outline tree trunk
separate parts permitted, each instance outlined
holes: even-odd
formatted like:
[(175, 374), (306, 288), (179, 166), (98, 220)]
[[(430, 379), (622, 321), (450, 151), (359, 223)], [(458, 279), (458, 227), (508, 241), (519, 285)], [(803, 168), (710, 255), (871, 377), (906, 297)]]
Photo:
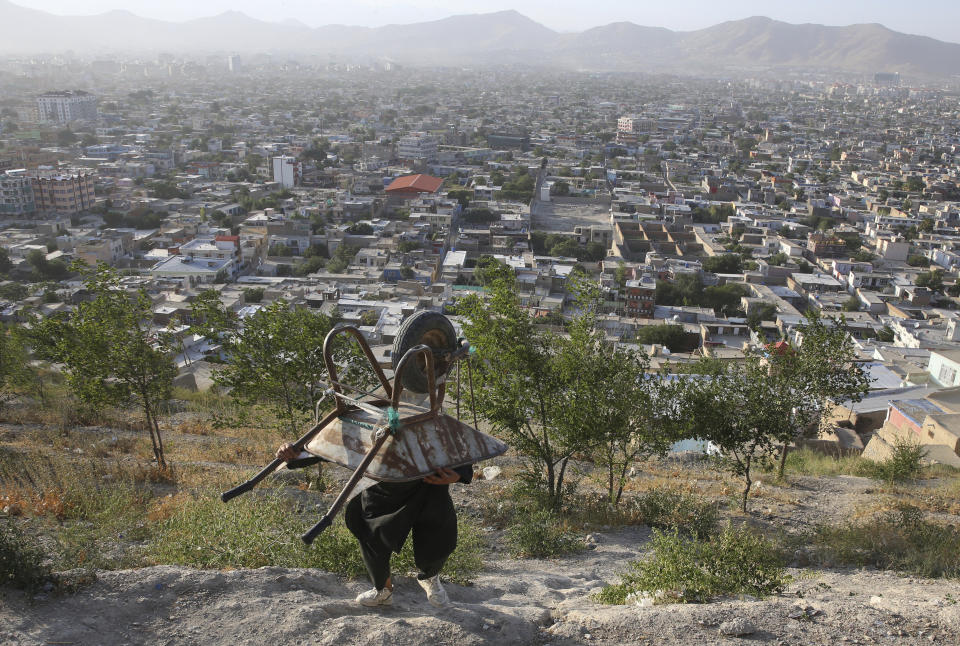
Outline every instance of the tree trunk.
[(149, 406), (145, 404), (144, 409), (148, 431), (150, 437), (155, 459), (159, 467), (161, 459), (158, 446), (150, 413)]
[(569, 460), (569, 456), (562, 459), (560, 463), (561, 467), (557, 476), (556, 493), (556, 501), (555, 506), (557, 511), (560, 511), (563, 499), (563, 483), (565, 471)]
[(785, 469), (785, 465), (788, 452), (788, 444), (785, 442), (782, 447), (781, 452), (779, 463), (778, 473), (778, 477), (782, 480), (784, 477)]
[(745, 481), (745, 486), (742, 497), (742, 506), (741, 508), (744, 513), (747, 513), (747, 505), (748, 497), (752, 484), (750, 473), (751, 460), (752, 456), (748, 455), (745, 460), (745, 471), (744, 475)]
[(557, 498), (555, 482), (555, 465), (551, 460), (547, 459), (546, 461), (547, 477), (548, 490), (550, 498), (555, 502)]
[(166, 470), (167, 468), (167, 464), (165, 460), (165, 453), (162, 441), (161, 433), (159, 427), (159, 422), (154, 415), (153, 423), (153, 427), (156, 435), (157, 443), (159, 450), (159, 463), (160, 468)]
[(144, 395), (144, 410), (146, 417), (148, 429), (151, 439), (153, 449), (158, 468), (165, 471), (166, 465), (162, 442), (160, 436), (159, 426), (154, 414), (151, 403), (148, 397)]

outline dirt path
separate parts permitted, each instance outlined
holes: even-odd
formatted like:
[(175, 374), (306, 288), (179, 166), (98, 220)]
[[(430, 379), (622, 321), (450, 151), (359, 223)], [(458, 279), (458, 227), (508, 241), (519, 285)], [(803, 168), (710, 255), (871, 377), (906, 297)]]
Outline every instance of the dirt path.
[(614, 576), (647, 537), (646, 530), (634, 529), (599, 536), (596, 550), (556, 561), (506, 560), (491, 564), (472, 587), (447, 585), (454, 605), (435, 612), (413, 579), (398, 576), (394, 606), (382, 609), (361, 608), (350, 599), (367, 587), (362, 581), (344, 582), (333, 575), (316, 571), (273, 568), (219, 572), (164, 566), (99, 574), (98, 581), (72, 596), (28, 598), (8, 590), (0, 607), (0, 642), (12, 646), (158, 644), (325, 644), (352, 645), (523, 644), (704, 644), (749, 643), (717, 634), (721, 623), (739, 617), (754, 624), (753, 644), (955, 644), (960, 642), (960, 587), (954, 582), (934, 582), (869, 571), (817, 572), (791, 570), (796, 579), (784, 594), (765, 600), (724, 600), (702, 605), (604, 607), (592, 601), (589, 595)]

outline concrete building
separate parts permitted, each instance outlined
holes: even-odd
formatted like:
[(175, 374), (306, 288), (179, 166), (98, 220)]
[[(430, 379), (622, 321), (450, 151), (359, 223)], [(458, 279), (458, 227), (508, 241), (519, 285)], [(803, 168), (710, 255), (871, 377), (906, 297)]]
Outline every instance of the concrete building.
[(489, 147), (497, 150), (512, 149), (516, 149), (525, 152), (530, 151), (530, 136), (515, 134), (494, 133), (487, 136), (487, 142)]
[(625, 285), (625, 315), (634, 318), (653, 318), (655, 306), (656, 282), (653, 278), (643, 276), (640, 280), (628, 280)]
[(439, 148), (439, 140), (431, 134), (418, 132), (400, 138), (397, 148), (397, 157), (403, 160), (415, 161), (420, 160), (431, 162), (437, 159)]
[(95, 203), (94, 182), (94, 175), (84, 173), (70, 174), (41, 175), (31, 178), (33, 192), (36, 210), (41, 213), (72, 215), (91, 208)]
[(302, 172), (300, 164), (297, 158), (290, 156), (279, 156), (273, 158), (273, 179), (283, 187), (288, 189), (299, 185), (302, 178)]
[(0, 174), (0, 216), (20, 216), (32, 214), (36, 211), (36, 207), (33, 192), (33, 186), (31, 178), (27, 176), (25, 170), (13, 170)]
[(75, 257), (90, 266), (95, 268), (99, 263), (114, 265), (124, 256), (123, 238), (118, 235), (85, 242), (76, 246), (74, 253)]
[(960, 386), (960, 350), (932, 350), (930, 356), (930, 358), (927, 370), (933, 380), (939, 385), (945, 387), (949, 387)]
[(909, 242), (903, 242), (886, 239), (882, 239), (879, 244), (879, 254), (884, 260), (905, 262), (907, 260), (910, 248)]
[(62, 91), (52, 92), (41, 95), (37, 98), (37, 104), (38, 120), (42, 122), (67, 123), (72, 121), (85, 120), (94, 121), (97, 117), (97, 101), (95, 96), (90, 93), (79, 91)]

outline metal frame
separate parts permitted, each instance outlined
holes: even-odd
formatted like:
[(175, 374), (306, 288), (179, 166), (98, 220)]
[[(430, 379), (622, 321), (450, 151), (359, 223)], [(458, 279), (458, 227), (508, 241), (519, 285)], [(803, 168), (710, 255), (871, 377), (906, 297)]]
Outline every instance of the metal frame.
[[(401, 419), (401, 425), (415, 424), (436, 418), (440, 413), (446, 390), (446, 376), (453, 364), (469, 355), (470, 344), (461, 339), (457, 348), (451, 351), (439, 351), (423, 344), (410, 348), (398, 362), (391, 385), (359, 329), (353, 326), (344, 325), (333, 328), (323, 341), (323, 359), (328, 373), (330, 387), (325, 394), (333, 394), (335, 401), (335, 409), (321, 419), (304, 435), (293, 444), (292, 448), (299, 454), (310, 441), (325, 427), (334, 420), (349, 412), (375, 407), (379, 411), (388, 406), (399, 412), (401, 395), (403, 390), (402, 375), (407, 363), (420, 355), (424, 356), (427, 373), (430, 408), (428, 412)], [(364, 402), (344, 394), (343, 387), (351, 388), (337, 379), (337, 370), (332, 354), (334, 338), (344, 333), (354, 337), (374, 371), (387, 397)], [(301, 537), (308, 545), (325, 529), (331, 525), (334, 518), (345, 503), (384, 443), (390, 435), (389, 423), (376, 427), (373, 445), (355, 470), (330, 508), (320, 521)], [(283, 464), (283, 459), (276, 458), (250, 480), (222, 494), (221, 499), (225, 502), (250, 490)], [(439, 382), (435, 373), (436, 355), (441, 355), (447, 366)], [(322, 400), (317, 402), (315, 417), (319, 417), (319, 408)]]

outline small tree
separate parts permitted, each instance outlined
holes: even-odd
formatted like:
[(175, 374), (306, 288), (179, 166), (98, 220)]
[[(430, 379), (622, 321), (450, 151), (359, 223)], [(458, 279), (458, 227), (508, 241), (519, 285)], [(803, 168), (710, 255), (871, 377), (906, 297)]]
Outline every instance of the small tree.
[(96, 411), (108, 405), (121, 406), (138, 405), (144, 413), (156, 461), (160, 468), (166, 468), (158, 417), (160, 404), (169, 397), (176, 368), (172, 361), (172, 352), (161, 336), (155, 334), (151, 325), (151, 301), (142, 289), (132, 295), (121, 289), (119, 277), (109, 266), (101, 264), (85, 278), (86, 289), (94, 296), (92, 301), (79, 304), (70, 316), (35, 321), (31, 338), (40, 356), (63, 364), (68, 385), (81, 402)]
[(326, 370), (322, 355), (323, 340), (335, 323), (335, 318), (302, 308), (291, 309), (285, 301), (278, 300), (248, 318), (241, 320), (224, 309), (217, 293), (211, 290), (203, 293), (193, 304), (193, 317), (199, 321), (194, 331), (222, 344), (229, 361), (213, 376), (218, 385), (230, 388), (232, 397), (245, 404), (263, 403), (269, 406), (292, 436), (296, 436), (303, 416), (310, 411), (322, 391), (321, 380), (326, 379)]
[(524, 461), (527, 481), (544, 490), (554, 509), (562, 506), (567, 467), (574, 454), (588, 450), (594, 442), (596, 425), (578, 406), (605, 400), (596, 385), (583, 378), (584, 352), (591, 347), (590, 336), (582, 329), (568, 341), (541, 328), (530, 314), (520, 306), (512, 276), (502, 274), (494, 280), (488, 302), (472, 294), (458, 302), (457, 311), (462, 315), (465, 335), (476, 349), (474, 382), (477, 412), (492, 425), (493, 429), (515, 447)]
[(681, 387), (685, 395), (678, 400), (687, 436), (711, 442), (720, 449), (722, 456), (718, 466), (745, 480), (740, 509), (746, 514), (748, 497), (752, 484), (752, 471), (757, 462), (766, 462), (771, 458), (777, 447), (776, 434), (790, 418), (790, 404), (777, 398), (781, 377), (771, 376), (761, 354), (749, 351), (742, 362), (725, 362), (713, 359), (704, 359), (695, 367), (700, 376), (685, 379)]
[(788, 443), (810, 434), (816, 435), (833, 408), (832, 402), (860, 401), (869, 390), (869, 378), (857, 361), (858, 353), (852, 338), (847, 331), (844, 317), (823, 319), (811, 310), (798, 330), (800, 347), (781, 345), (770, 353), (770, 371), (783, 375), (778, 381), (779, 388), (778, 399), (789, 403), (791, 424), (783, 429), (779, 439), (783, 443), (778, 476), (783, 477)]
[[(34, 374), (30, 367), (28, 354), (26, 348), (23, 329), (15, 326), (6, 326), (0, 325), (0, 397), (6, 397), (12, 389), (33, 384)], [(0, 398), (0, 405), (4, 405), (4, 399)]]

